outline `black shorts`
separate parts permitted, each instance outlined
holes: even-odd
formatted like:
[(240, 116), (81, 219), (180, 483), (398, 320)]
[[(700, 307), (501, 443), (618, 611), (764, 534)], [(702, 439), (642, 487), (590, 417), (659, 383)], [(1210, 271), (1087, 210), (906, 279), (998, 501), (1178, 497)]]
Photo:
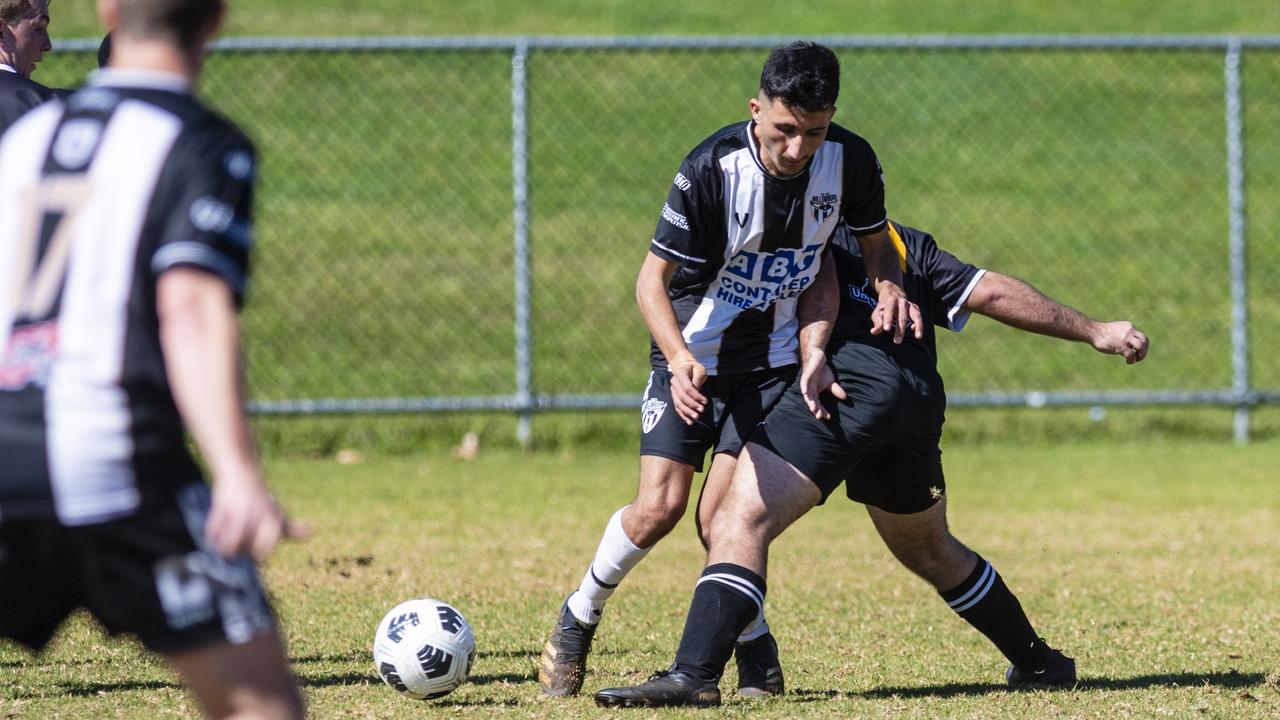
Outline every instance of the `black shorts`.
[(670, 372), (664, 368), (654, 369), (651, 373), (642, 404), (642, 429), (640, 454), (667, 458), (693, 466), (696, 472), (701, 472), (707, 449), (714, 447), (714, 454), (725, 452), (736, 456), (745, 444), (745, 439), (780, 398), (796, 374), (796, 365), (739, 374), (709, 376), (699, 390), (709, 401), (698, 421), (688, 426), (671, 407)]
[(55, 521), (0, 522), (0, 634), (38, 651), (47, 644), (60, 624), (77, 608), (84, 607), (112, 634), (132, 633), (150, 650), (162, 653), (180, 652), (219, 642), (242, 643), (275, 628), (275, 621), (252, 562), (247, 556), (227, 560), (204, 546), (203, 533), (209, 507), (209, 489), (199, 482), (182, 487), (170, 504), (121, 519), (78, 527), (63, 527)]
[(935, 373), (924, 378), (904, 369), (882, 353), (865, 348), (845, 346), (835, 351), (831, 359), (838, 381), (850, 397), (842, 402), (824, 394), (824, 404), (833, 418), (819, 422), (806, 407), (798, 382), (790, 388), (750, 439), (790, 463), (819, 487), (823, 502), (844, 481), (849, 499), (894, 513), (909, 514), (927, 510), (945, 495), (945, 485), (939, 444), (945, 412), (945, 395)]

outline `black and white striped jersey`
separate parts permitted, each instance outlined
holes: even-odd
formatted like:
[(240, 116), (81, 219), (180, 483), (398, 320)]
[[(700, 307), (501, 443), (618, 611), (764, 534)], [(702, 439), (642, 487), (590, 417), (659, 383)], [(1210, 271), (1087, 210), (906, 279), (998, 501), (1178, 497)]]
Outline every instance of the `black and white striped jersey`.
[(194, 266), (221, 277), (241, 300), (247, 278), (255, 154), (252, 144), (233, 125), (198, 104), (179, 75), (110, 69), (64, 101), (48, 103), (25, 115), (0, 141), (0, 459), (0, 520), (56, 517), (68, 525), (88, 524), (126, 515), (200, 475), (185, 446), (184, 429), (170, 392), (159, 341), (155, 296), (157, 276), (175, 266)]
[[(698, 145), (682, 162), (665, 203), (650, 248), (653, 253), (680, 266), (671, 280), (669, 294), (687, 346), (711, 374), (728, 374), (780, 367), (797, 363), (797, 297), (814, 281), (828, 240), (841, 219), (862, 236), (880, 231), (885, 222), (883, 177), (878, 161), (868, 141), (832, 123), (824, 141), (803, 172), (789, 178), (773, 177), (762, 164), (752, 121), (727, 126)], [(651, 343), (651, 362), (656, 369), (667, 365), (655, 342)]]
[(894, 345), (889, 334), (871, 335), (872, 315), (878, 300), (866, 274), (860, 248), (853, 233), (843, 226), (838, 229), (831, 242), (830, 258), (835, 264), (841, 297), (839, 312), (833, 329), (831, 342), (837, 344), (848, 340), (879, 346), (902, 363), (907, 363), (915, 350), (924, 350), (924, 363), (931, 367), (937, 363), (935, 328), (943, 328), (958, 332), (963, 329), (970, 315), (963, 305), (986, 271), (964, 262), (940, 248), (929, 233), (889, 221), (889, 232), (903, 266), (904, 290), (910, 300), (918, 305), (925, 325), (922, 340), (916, 341), (911, 333), (907, 333), (901, 345)]

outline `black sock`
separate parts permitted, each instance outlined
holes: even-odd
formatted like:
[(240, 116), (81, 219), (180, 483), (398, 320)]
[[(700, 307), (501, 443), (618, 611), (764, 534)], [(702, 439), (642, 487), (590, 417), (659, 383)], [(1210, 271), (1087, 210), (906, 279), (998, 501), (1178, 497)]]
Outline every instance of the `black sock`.
[(1047, 656), (1048, 648), (1032, 627), (1019, 602), (989, 562), (978, 556), (975, 568), (959, 586), (939, 594), (954, 611), (993, 642), (1012, 663), (1021, 669), (1034, 670), (1041, 668)]
[(731, 655), (737, 638), (749, 623), (754, 620), (763, 605), (766, 588), (765, 580), (746, 568), (730, 563), (720, 563), (706, 567), (696, 587), (679, 648), (676, 657), (676, 670), (708, 683), (718, 682)]

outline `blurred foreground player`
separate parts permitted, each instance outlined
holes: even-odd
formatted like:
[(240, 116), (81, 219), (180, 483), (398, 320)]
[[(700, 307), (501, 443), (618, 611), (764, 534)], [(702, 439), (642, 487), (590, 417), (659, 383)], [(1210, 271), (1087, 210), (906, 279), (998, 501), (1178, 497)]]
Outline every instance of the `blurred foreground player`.
[[(243, 406), (237, 312), (247, 281), (255, 149), (233, 125), (203, 107), (192, 95), (207, 42), (219, 26), (225, 9), (221, 0), (98, 0), (99, 15), (115, 31), (111, 65), (65, 101), (48, 103), (25, 115), (0, 141), (0, 500), (0, 634), (39, 651), (71, 611), (84, 606), (112, 633), (130, 633), (169, 662), (193, 690), (208, 717), (296, 719), (305, 713), (255, 566), (290, 529), (261, 476)], [(184, 445), (184, 427), (192, 433), (213, 476), (211, 492)]]
[(813, 291), (839, 309), (835, 324), (816, 322), (801, 329), (802, 375), (749, 439), (719, 513), (713, 518), (707, 567), (697, 585), (674, 665), (639, 686), (604, 689), (594, 696), (602, 706), (718, 705), (718, 683), (738, 633), (755, 618), (764, 601), (768, 544), (787, 527), (845, 482), (849, 498), (865, 504), (878, 533), (898, 560), (933, 586), (950, 608), (986, 636), (1012, 663), (1005, 676), (1010, 684), (1069, 685), (1076, 681), (1075, 662), (1041, 640), (1016, 599), (992, 564), (958, 541), (947, 529), (944, 479), (939, 448), (945, 403), (944, 385), (936, 369), (935, 326), (960, 331), (973, 311), (1024, 330), (1087, 343), (1100, 352), (1123, 356), (1131, 365), (1147, 356), (1148, 339), (1129, 322), (1100, 323), (1052, 300), (1020, 280), (965, 264), (938, 248), (929, 234), (890, 222), (890, 230), (902, 256), (908, 297), (918, 303), (925, 320), (924, 337), (896, 345), (870, 333), (877, 300), (867, 293), (868, 282), (857, 247), (844, 232), (831, 242), (835, 275), (824, 274)]

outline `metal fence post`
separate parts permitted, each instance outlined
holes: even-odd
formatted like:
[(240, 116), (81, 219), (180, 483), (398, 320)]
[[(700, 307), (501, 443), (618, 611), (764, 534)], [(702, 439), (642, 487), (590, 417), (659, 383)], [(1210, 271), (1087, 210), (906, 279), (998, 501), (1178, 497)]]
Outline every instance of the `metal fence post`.
[(512, 121), (514, 256), (516, 394), (516, 408), (518, 415), (517, 439), (523, 447), (531, 445), (534, 413), (531, 293), (528, 198), (528, 185), (527, 64), (529, 49), (527, 38), (517, 42), (512, 55)]
[(1249, 351), (1245, 206), (1246, 198), (1245, 193), (1242, 82), (1242, 48), (1239, 38), (1232, 38), (1228, 44), (1224, 61), (1226, 104), (1226, 136), (1228, 172), (1229, 239), (1230, 250), (1233, 393), (1235, 397), (1234, 436), (1237, 444), (1248, 444), (1250, 432), (1249, 377)]

